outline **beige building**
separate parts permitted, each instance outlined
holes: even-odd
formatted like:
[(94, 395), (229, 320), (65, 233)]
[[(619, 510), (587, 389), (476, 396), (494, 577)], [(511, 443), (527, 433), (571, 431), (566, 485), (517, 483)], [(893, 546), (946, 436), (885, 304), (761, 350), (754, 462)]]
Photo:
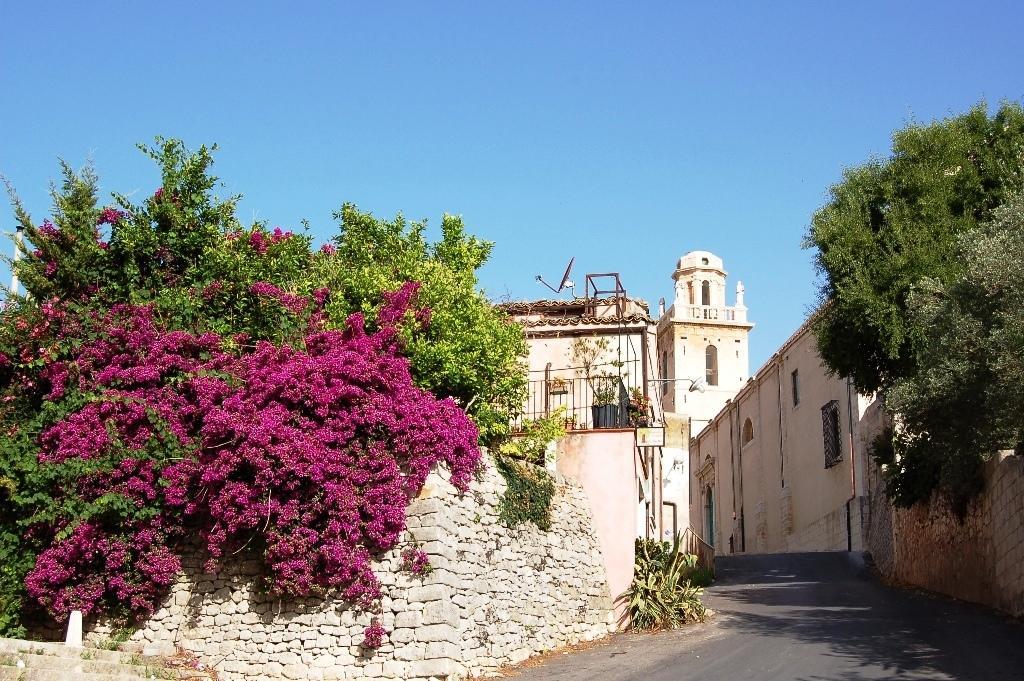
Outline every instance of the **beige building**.
[(862, 546), (863, 509), (867, 506), (866, 464), (868, 443), (878, 427), (880, 415), (877, 403), (859, 395), (846, 380), (828, 374), (817, 352), (814, 335), (805, 323), (690, 442), (690, 524), (718, 553), (817, 550), (859, 550)]
[[(647, 394), (647, 387), (657, 384), (657, 371), (653, 361), (654, 325), (644, 301), (628, 297), (615, 274), (611, 294), (564, 300), (541, 300), (506, 303), (498, 306), (524, 327), (528, 348), (528, 395), (522, 419), (536, 419), (565, 410), (567, 436), (557, 444), (555, 467), (558, 472), (582, 484), (589, 499), (612, 593), (617, 595), (627, 588), (633, 576), (634, 538), (661, 535), (662, 471), (657, 448), (637, 446), (634, 428), (636, 419), (627, 408), (631, 393)], [(598, 403), (607, 398), (613, 403), (601, 408)]]
[[(550, 414), (562, 406), (566, 410), (568, 430), (586, 430), (594, 427), (594, 389), (616, 385), (616, 393), (636, 388), (645, 393), (656, 368), (651, 360), (652, 326), (647, 304), (642, 300), (628, 297), (623, 290), (623, 295), (600, 298), (575, 298), (567, 300), (539, 300), (506, 303), (498, 306), (524, 327), (529, 351), (527, 360), (529, 381), (527, 402), (524, 409), (524, 416), (531, 419)], [(588, 367), (580, 356), (581, 344), (592, 353)], [(622, 396), (615, 394), (617, 403)]]
[[(738, 284), (732, 305), (727, 299), (727, 274), (721, 258), (706, 251), (691, 251), (678, 260), (672, 275), (676, 297), (667, 311), (662, 304), (658, 321), (652, 320), (646, 302), (628, 296), (617, 274), (587, 275), (587, 296), (581, 298), (511, 302), (499, 306), (524, 327), (528, 345), (529, 389), (523, 419), (533, 419), (565, 409), (569, 435), (558, 445), (558, 471), (581, 482), (591, 498), (596, 521), (610, 561), (609, 576), (614, 584), (632, 575), (632, 540), (637, 536), (668, 538), (690, 526), (691, 505), (688, 447), (692, 433), (708, 422), (743, 387), (749, 375), (748, 336), (753, 324), (748, 321), (742, 284)], [(665, 427), (663, 446), (638, 446), (633, 431), (636, 424), (627, 408), (630, 394), (644, 394), (651, 402), (652, 425)], [(616, 387), (616, 422), (599, 421), (594, 374), (609, 376)], [(580, 345), (593, 349), (587, 367), (581, 362)], [(598, 296), (598, 281), (609, 282)]]
[(857, 394), (847, 380), (830, 375), (822, 363), (809, 322), (803, 325), (690, 442), (690, 515), (692, 529), (721, 554), (744, 552), (867, 551), (883, 579), (995, 607), (1017, 617), (1024, 613), (1024, 460), (1010, 451), (992, 454), (982, 469), (983, 487), (960, 515), (940, 493), (909, 508), (895, 508), (885, 492), (885, 473), (870, 458), (870, 444), (891, 422), (880, 401)]
[(666, 446), (663, 450), (665, 515), (662, 525), (670, 536), (672, 526), (667, 513), (673, 513), (679, 531), (691, 525), (689, 485), (688, 445), (691, 435), (707, 424), (744, 385), (749, 375), (748, 335), (754, 325), (748, 321), (742, 282), (737, 284), (735, 301), (731, 306), (727, 300), (727, 273), (721, 258), (707, 251), (692, 251), (680, 258), (672, 275), (675, 295), (672, 306), (665, 310), (663, 302), (656, 327), (658, 368), (662, 377), (652, 389), (656, 401), (660, 402), (666, 428)]

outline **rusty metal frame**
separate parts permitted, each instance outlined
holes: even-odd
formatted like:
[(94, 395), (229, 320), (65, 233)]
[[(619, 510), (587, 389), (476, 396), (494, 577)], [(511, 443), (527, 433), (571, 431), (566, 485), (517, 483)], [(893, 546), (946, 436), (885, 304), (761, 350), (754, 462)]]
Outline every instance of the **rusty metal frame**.
[[(610, 272), (608, 273), (589, 273), (585, 275), (585, 298), (590, 314), (596, 315), (596, 304), (602, 295), (609, 295), (614, 299), (618, 316), (623, 316), (626, 296), (626, 291), (621, 282), (621, 278), (619, 272)], [(614, 279), (614, 288), (608, 289), (599, 287), (598, 281), (609, 278)]]

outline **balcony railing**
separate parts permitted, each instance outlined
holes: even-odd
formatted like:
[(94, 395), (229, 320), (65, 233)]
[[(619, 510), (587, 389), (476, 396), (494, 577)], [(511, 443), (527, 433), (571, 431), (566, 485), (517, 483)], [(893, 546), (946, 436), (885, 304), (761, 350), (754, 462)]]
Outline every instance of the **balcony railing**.
[[(588, 379), (573, 375), (575, 371), (568, 369), (531, 372), (526, 403), (522, 414), (513, 421), (513, 431), (520, 431), (525, 421), (550, 416), (563, 407), (566, 431), (600, 428), (630, 427), (629, 399), (632, 388), (642, 388), (643, 380), (639, 360), (627, 363), (616, 376), (609, 378), (601, 377)], [(604, 402), (610, 397), (612, 402), (597, 410), (593, 409), (598, 401)]]
[(727, 306), (681, 305), (679, 318), (688, 319), (716, 321), (746, 321), (746, 309)]

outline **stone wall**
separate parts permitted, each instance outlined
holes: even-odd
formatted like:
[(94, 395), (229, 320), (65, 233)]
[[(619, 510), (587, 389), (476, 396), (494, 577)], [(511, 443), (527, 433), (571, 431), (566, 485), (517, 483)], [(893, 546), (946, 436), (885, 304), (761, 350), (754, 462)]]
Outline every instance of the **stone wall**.
[(869, 519), (865, 531), (865, 543), (881, 575), (888, 580), (991, 606), (1017, 616), (1024, 616), (1024, 458), (1003, 452), (985, 466), (985, 491), (972, 502), (965, 517), (961, 520), (939, 499), (907, 509), (894, 509), (885, 497), (879, 474), (874, 473)]
[(384, 645), (375, 651), (359, 647), (372, 615), (351, 610), (344, 602), (307, 599), (273, 599), (260, 592), (256, 562), (231, 564), (220, 576), (203, 574), (199, 551), (187, 557), (186, 568), (165, 605), (132, 637), (150, 652), (163, 652), (177, 646), (193, 652), (218, 671), (220, 679), (405, 679), (454, 678), (483, 673), (551, 648), (599, 637), (615, 629), (605, 569), (584, 490), (560, 477), (552, 509), (553, 527), (546, 533), (529, 524), (513, 530), (498, 524), (498, 503), (505, 484), (490, 462), (485, 472), (462, 497), (440, 475), (434, 474), (408, 510), (408, 536), (429, 554), (434, 571), (421, 578), (399, 571), (399, 548), (383, 556), (375, 566), (386, 594), (377, 617), (390, 633)]
[(860, 507), (868, 501), (863, 497), (856, 497), (845, 504), (828, 513), (791, 534), (784, 536), (784, 552), (823, 551), (847, 551), (851, 546), (854, 551), (862, 550), (862, 533)]

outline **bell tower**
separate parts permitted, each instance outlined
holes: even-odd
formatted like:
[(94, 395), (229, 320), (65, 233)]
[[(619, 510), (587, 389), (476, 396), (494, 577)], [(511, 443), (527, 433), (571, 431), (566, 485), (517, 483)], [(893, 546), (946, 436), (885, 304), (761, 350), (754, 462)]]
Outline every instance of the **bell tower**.
[[(680, 258), (672, 275), (675, 292), (673, 304), (657, 322), (657, 346), (662, 380), (660, 394), (663, 411), (687, 417), (694, 435), (737, 393), (749, 377), (748, 335), (754, 325), (748, 321), (743, 283), (737, 282), (733, 303), (729, 304), (727, 293), (727, 273), (721, 258), (707, 251), (692, 251)], [(694, 390), (695, 382), (703, 379), (704, 391)]]
[[(743, 386), (749, 377), (748, 336), (754, 325), (748, 321), (744, 286), (739, 281), (736, 285), (734, 303), (729, 306), (727, 298), (727, 275), (722, 259), (708, 251), (692, 251), (680, 258), (672, 275), (675, 295), (671, 307), (660, 315), (657, 324), (657, 358), (660, 378), (652, 395), (656, 405), (660, 400), (666, 428), (666, 445), (663, 449), (663, 499), (676, 503), (678, 532), (688, 527), (691, 490), (689, 463), (689, 439), (701, 430)], [(672, 527), (672, 518), (662, 518), (662, 527)]]

